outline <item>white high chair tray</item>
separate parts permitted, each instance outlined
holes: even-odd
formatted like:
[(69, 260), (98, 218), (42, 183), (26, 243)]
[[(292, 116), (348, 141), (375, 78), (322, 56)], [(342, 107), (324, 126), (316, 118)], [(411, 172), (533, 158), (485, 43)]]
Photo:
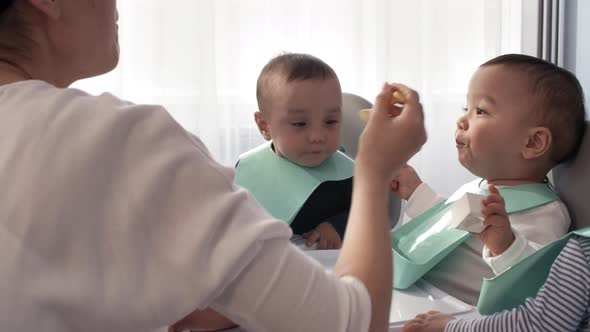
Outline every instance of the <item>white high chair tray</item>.
[[(472, 318), (479, 317), (479, 315), (473, 306), (467, 304), (447, 294), (423, 280), (419, 280), (416, 284), (409, 288), (404, 290), (393, 289), (392, 302), (390, 313), (390, 319), (389, 332), (395, 332), (399, 331), (406, 321), (414, 318), (418, 314), (433, 310), (456, 316), (460, 318)], [(301, 239), (298, 238), (293, 241), (296, 246), (304, 250), (307, 255), (317, 261), (328, 270), (332, 270), (335, 264), (340, 251), (338, 250), (311, 250), (305, 246)], [(239, 328), (227, 330), (224, 332), (245, 332)]]
[[(474, 307), (459, 300), (447, 294), (423, 280), (419, 280), (416, 284), (409, 288), (404, 290), (393, 289), (392, 302), (390, 313), (390, 331), (398, 331), (405, 322), (413, 318), (418, 314), (433, 310), (461, 317), (477, 315)], [(328, 270), (332, 270), (339, 254), (339, 250), (309, 250), (304, 253), (321, 263)]]

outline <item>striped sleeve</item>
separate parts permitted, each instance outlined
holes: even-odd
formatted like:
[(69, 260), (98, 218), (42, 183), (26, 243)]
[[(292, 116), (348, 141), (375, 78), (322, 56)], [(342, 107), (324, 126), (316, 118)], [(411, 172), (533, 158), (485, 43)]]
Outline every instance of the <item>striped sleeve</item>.
[(569, 241), (554, 263), (546, 282), (539, 292), (536, 298), (528, 298), (525, 305), (490, 316), (469, 320), (452, 320), (446, 327), (445, 332), (467, 331), (590, 331), (589, 319), (590, 281), (590, 239), (574, 236)]

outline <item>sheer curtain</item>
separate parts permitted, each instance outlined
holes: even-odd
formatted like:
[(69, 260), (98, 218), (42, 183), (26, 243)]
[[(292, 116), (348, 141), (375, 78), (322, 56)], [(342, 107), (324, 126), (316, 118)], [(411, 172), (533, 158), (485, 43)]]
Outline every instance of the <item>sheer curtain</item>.
[(93, 93), (108, 91), (136, 103), (163, 104), (178, 122), (201, 138), (220, 162), (233, 166), (239, 154), (263, 142), (253, 123), (253, 114), (256, 110), (255, 85), (259, 71), (270, 58), (284, 51), (312, 53), (329, 63), (338, 73), (344, 91), (358, 94), (372, 101), (384, 81), (403, 82), (419, 91), (424, 106), (429, 140), (420, 153), (410, 162), (424, 179), (442, 194), (448, 195), (460, 184), (473, 178), (456, 160), (454, 137), (455, 120), (461, 114), (469, 78), (478, 65), (491, 57), (504, 53), (520, 51), (521, 21), (521, 1), (503, 0), (288, 0), (119, 0), (121, 59), (118, 69), (104, 76), (77, 82), (74, 86)]

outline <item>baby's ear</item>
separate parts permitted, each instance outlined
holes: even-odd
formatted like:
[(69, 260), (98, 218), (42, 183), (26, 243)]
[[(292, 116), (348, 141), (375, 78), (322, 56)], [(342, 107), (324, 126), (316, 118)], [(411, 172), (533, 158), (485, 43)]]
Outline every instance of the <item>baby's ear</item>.
[(528, 130), (527, 140), (525, 146), (523, 147), (522, 154), (525, 159), (534, 159), (543, 156), (550, 148), (552, 144), (552, 136), (551, 132), (548, 128), (544, 127), (535, 127)]
[(264, 117), (261, 111), (258, 111), (254, 113), (254, 118), (259, 131), (265, 140), (270, 141), (271, 139), (270, 131), (270, 127), (264, 118)]

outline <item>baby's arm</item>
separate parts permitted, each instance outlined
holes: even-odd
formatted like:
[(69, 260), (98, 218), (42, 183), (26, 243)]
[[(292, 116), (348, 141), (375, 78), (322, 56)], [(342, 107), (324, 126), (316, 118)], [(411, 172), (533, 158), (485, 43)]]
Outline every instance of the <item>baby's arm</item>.
[(468, 331), (576, 331), (588, 324), (588, 308), (590, 297), (590, 261), (587, 255), (590, 250), (590, 240), (572, 238), (560, 254), (552, 267), (547, 280), (535, 298), (527, 300), (525, 305), (493, 315), (469, 320), (458, 319), (449, 321), (449, 317), (438, 313), (431, 313), (419, 315), (420, 317), (408, 322), (402, 331), (442, 331), (445, 324), (444, 332)]
[(407, 204), (405, 206), (405, 212), (407, 216), (413, 219), (444, 200), (444, 198), (440, 196), (429, 186), (421, 180), (415, 170), (411, 166), (406, 165), (391, 182), (391, 190), (399, 195), (403, 199), (407, 200)]

